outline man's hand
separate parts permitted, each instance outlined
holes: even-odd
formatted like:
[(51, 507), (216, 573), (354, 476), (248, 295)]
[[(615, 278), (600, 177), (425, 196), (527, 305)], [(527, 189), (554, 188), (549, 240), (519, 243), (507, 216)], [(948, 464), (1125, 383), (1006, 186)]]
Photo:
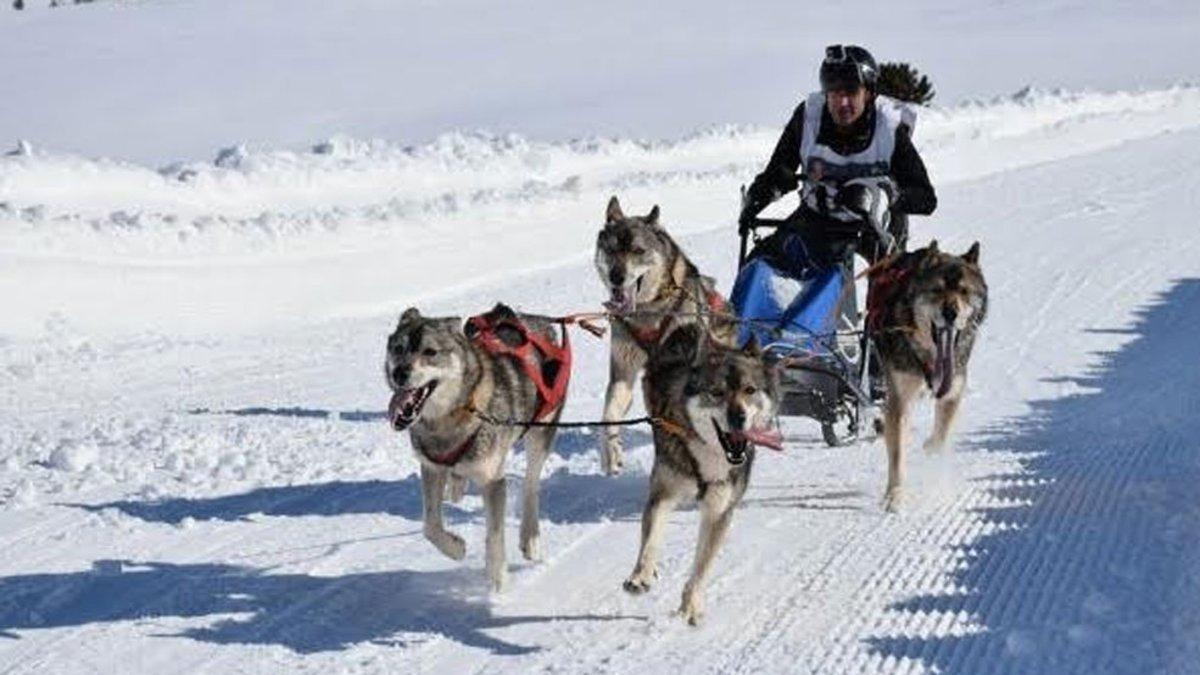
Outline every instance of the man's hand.
[(895, 185), (888, 177), (856, 179), (849, 181), (842, 186), (836, 197), (838, 204), (847, 211), (862, 217), (858, 225), (868, 232), (872, 232), (886, 248), (890, 248), (893, 240), (887, 229), (890, 218), (890, 210), (898, 191)]
[(888, 210), (891, 204), (894, 188), (890, 181), (869, 181), (857, 179), (846, 183), (838, 191), (836, 200), (839, 205), (851, 212), (867, 218)]

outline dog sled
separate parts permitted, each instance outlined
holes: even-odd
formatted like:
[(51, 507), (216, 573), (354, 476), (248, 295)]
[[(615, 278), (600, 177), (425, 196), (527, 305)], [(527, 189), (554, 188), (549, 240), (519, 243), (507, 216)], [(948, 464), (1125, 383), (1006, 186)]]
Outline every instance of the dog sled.
[[(880, 366), (866, 311), (860, 310), (854, 270), (855, 253), (862, 245), (876, 246), (874, 260), (897, 248), (886, 222), (870, 224), (875, 233), (869, 245), (861, 235), (835, 264), (817, 268), (798, 279), (778, 268), (767, 256), (747, 256), (748, 238), (759, 244), (761, 231), (792, 227), (787, 219), (755, 218), (741, 237), (737, 278), (730, 299), (740, 321), (739, 345), (753, 338), (759, 342), (767, 359), (781, 367), (780, 416), (811, 418), (819, 423), (824, 441), (831, 447), (847, 445), (877, 433), (878, 414), (884, 395), (881, 377), (873, 387), (872, 371)], [(879, 300), (872, 297), (878, 282), (868, 277), (868, 308)]]

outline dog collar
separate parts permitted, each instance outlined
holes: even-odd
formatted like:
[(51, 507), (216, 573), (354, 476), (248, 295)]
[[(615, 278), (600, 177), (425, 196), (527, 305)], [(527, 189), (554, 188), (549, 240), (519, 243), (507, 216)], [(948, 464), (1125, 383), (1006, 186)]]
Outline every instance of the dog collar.
[(452, 451), (443, 455), (434, 455), (423, 449), (421, 452), (429, 461), (442, 466), (454, 466), (473, 448), (480, 429), (477, 429), (470, 435), (458, 446)]

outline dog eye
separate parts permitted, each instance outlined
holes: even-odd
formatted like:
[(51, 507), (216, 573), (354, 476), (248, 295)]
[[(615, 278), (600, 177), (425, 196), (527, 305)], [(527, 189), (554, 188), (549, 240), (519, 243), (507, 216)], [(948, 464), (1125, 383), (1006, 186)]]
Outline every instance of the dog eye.
[(437, 351), (431, 348), (427, 348), (422, 351), (422, 355), (426, 357), (433, 357), (437, 355)]
[(717, 398), (723, 397), (725, 393), (725, 389), (718, 387), (714, 387), (709, 390), (709, 393), (712, 397)]
[(748, 385), (743, 388), (743, 393), (746, 395), (753, 395), (757, 393), (757, 388), (752, 385)]
[(630, 248), (630, 253), (636, 256), (640, 256), (646, 254), (646, 249), (642, 247), (635, 246)]

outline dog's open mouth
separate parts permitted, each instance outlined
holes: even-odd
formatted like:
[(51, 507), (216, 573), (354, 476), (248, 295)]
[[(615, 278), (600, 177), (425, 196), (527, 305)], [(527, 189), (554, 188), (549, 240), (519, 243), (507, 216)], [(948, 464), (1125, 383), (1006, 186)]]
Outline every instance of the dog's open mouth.
[(712, 423), (727, 460), (732, 465), (740, 465), (746, 461), (748, 448), (751, 443), (779, 451), (783, 450), (782, 441), (782, 435), (776, 429), (753, 429), (724, 431), (714, 417)]
[(611, 312), (617, 314), (627, 314), (631, 313), (636, 309), (637, 297), (640, 292), (642, 284), (642, 277), (638, 277), (634, 284), (628, 287), (622, 286), (614, 286), (610, 287), (610, 299), (604, 303), (605, 308)]
[(935, 352), (929, 384), (934, 389), (936, 398), (940, 399), (948, 393), (954, 378), (954, 369), (955, 349), (958, 331), (952, 324), (939, 327), (934, 323), (931, 327), (931, 334), (934, 342)]
[(402, 388), (393, 394), (388, 407), (388, 416), (394, 430), (401, 431), (407, 428), (416, 420), (425, 404), (437, 385), (438, 381), (434, 380), (420, 387), (414, 388)]

